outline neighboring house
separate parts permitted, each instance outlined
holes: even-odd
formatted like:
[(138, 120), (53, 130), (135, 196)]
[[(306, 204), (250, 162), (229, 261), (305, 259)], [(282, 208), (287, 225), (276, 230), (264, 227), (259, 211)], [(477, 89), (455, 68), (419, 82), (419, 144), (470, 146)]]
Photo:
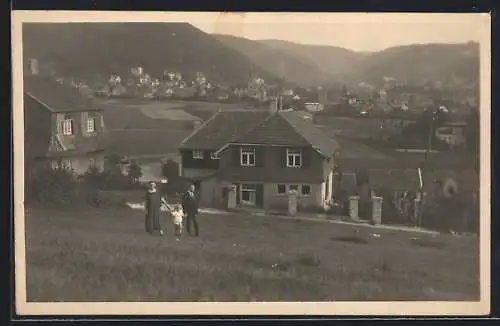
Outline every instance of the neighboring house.
[(70, 169), (79, 174), (86, 172), (91, 166), (102, 170), (104, 165), (104, 156), (101, 136), (104, 126), (102, 110), (94, 105), (92, 101), (81, 94), (77, 89), (57, 83), (45, 77), (28, 75), (24, 79), (25, 152), (26, 164), (29, 171), (39, 165), (46, 165), (55, 168), (61, 168)]
[(236, 111), (220, 111), (204, 123), (181, 143), (180, 148), (183, 176), (194, 180), (201, 194), (201, 202), (206, 205), (221, 205), (225, 203), (228, 187), (235, 184), (237, 191), (237, 205), (244, 206), (277, 209), (287, 209), (288, 194), (291, 190), (298, 191), (299, 209), (310, 207), (326, 209), (331, 201), (333, 189), (333, 173), (338, 145), (314, 125), (310, 119), (305, 119), (302, 114), (294, 111), (274, 112), (239, 110)]

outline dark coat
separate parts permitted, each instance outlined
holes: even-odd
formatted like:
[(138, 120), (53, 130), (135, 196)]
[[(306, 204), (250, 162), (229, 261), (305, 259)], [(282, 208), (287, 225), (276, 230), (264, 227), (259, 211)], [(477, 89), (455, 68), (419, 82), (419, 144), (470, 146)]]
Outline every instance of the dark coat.
[(185, 213), (189, 215), (194, 215), (198, 214), (199, 204), (199, 196), (196, 191), (195, 191), (193, 195), (191, 195), (188, 190), (188, 192), (183, 193), (182, 200), (182, 206)]
[(150, 193), (149, 190), (146, 194), (145, 207), (146, 208), (145, 225), (146, 232), (151, 232), (155, 230), (160, 230), (160, 217), (161, 197), (161, 193), (157, 190), (156, 192)]

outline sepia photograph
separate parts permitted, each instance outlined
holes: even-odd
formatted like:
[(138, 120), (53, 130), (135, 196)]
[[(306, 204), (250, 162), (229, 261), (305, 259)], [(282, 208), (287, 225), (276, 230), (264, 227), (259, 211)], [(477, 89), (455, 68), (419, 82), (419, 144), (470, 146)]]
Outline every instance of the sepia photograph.
[(87, 314), (197, 314), (408, 315), (487, 314), (490, 307), (489, 245), (490, 239), (490, 17), (486, 14), (330, 13), (104, 12), (14, 11), (12, 15), (15, 215), (16, 314), (64, 315)]

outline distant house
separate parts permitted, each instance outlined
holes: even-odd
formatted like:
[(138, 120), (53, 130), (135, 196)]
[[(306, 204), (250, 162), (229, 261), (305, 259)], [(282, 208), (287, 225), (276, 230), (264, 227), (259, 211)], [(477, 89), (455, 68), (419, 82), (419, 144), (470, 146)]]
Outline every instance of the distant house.
[(143, 68), (141, 67), (134, 67), (136, 68), (131, 68), (131, 72), (132, 76), (136, 77), (137, 78), (138, 78), (143, 75)]
[(237, 189), (237, 203), (240, 207), (244, 206), (277, 209), (287, 207), (287, 194), (291, 191), (297, 191), (300, 209), (307, 207), (326, 208), (331, 203), (333, 188), (333, 171), (336, 158), (337, 144), (314, 125), (311, 120), (304, 118), (304, 114), (293, 111), (272, 113), (263, 111), (237, 110), (233, 111), (220, 111), (210, 118), (181, 143), (180, 148), (183, 176), (194, 179), (201, 194), (201, 202), (206, 205), (224, 205), (228, 187), (234, 185)]
[(452, 147), (460, 147), (466, 145), (466, 133), (467, 123), (459, 121), (453, 121), (446, 123), (435, 131), (436, 138), (441, 140), (447, 143)]
[(41, 165), (54, 168), (62, 168), (71, 170), (78, 174), (82, 174), (92, 167), (102, 170), (104, 166), (104, 149), (101, 137), (104, 127), (102, 109), (95, 106), (94, 102), (81, 94), (77, 89), (57, 83), (50, 79), (39, 76), (27, 75), (24, 80), (25, 149), (26, 165), (29, 171)]
[(324, 104), (317, 102), (306, 102), (304, 105), (307, 111), (312, 112), (319, 112), (324, 110)]
[(114, 97), (118, 97), (126, 95), (127, 91), (127, 88), (121, 84), (117, 84), (112, 87), (111, 88), (110, 96)]

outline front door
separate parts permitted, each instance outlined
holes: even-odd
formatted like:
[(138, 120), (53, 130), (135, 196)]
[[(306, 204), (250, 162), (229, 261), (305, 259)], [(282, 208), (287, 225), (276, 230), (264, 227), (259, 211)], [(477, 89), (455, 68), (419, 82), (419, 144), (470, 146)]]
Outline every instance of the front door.
[(257, 201), (256, 190), (256, 185), (254, 184), (241, 184), (240, 188), (240, 192), (241, 204), (245, 206), (256, 206)]

